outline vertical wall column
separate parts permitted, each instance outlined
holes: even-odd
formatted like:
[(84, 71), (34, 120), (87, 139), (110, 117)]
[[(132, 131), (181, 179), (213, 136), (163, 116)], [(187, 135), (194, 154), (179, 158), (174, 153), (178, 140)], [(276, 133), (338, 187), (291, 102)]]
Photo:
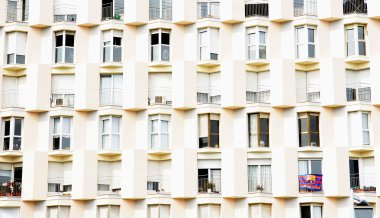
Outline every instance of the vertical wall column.
[(173, 15), (173, 23), (186, 25), (187, 24), (193, 23), (196, 21), (197, 17), (197, 11), (198, 13), (197, 6), (197, 1), (189, 0), (176, 0), (172, 2), (173, 8), (176, 9), (172, 11)]
[(78, 0), (76, 1), (77, 7), (77, 24), (83, 26), (93, 26), (99, 24), (101, 20), (101, 13), (102, 1), (100, 0)]
[(221, 177), (222, 195), (226, 198), (237, 198), (246, 197), (248, 192), (247, 163), (247, 151), (243, 148), (238, 148), (232, 147), (230, 148), (221, 148), (222, 152), (221, 165), (222, 166)]
[(271, 97), (271, 103), (272, 107), (277, 107), (281, 108), (292, 107), (296, 104), (296, 94), (295, 68), (294, 61), (290, 59), (272, 59), (270, 65)]
[(29, 3), (29, 14), (28, 23), (30, 26), (37, 27), (43, 27), (50, 26), (53, 22), (53, 14), (54, 6), (53, 8), (54, 1), (48, 0), (34, 0)]
[(345, 92), (346, 88), (346, 82), (345, 64), (344, 59), (340, 58), (320, 58), (320, 80), (323, 81), (320, 85), (321, 87), (321, 105), (327, 107), (334, 107), (341, 106), (345, 105), (346, 101), (346, 96)]
[(149, 0), (124, 0), (124, 20), (125, 24), (130, 25), (139, 25), (146, 24), (149, 20)]
[(123, 81), (124, 92), (123, 95), (124, 102), (123, 108), (127, 110), (139, 110), (147, 108), (148, 104), (148, 68), (147, 63), (143, 62), (127, 62), (124, 64)]
[(243, 0), (222, 0), (224, 1), (220, 1), (220, 18), (221, 22), (230, 23), (236, 23), (241, 22), (245, 20), (245, 1)]
[(99, 106), (99, 86), (100, 81), (99, 70), (99, 65), (91, 63), (76, 63), (75, 86), (75, 110), (82, 111), (87, 111), (96, 110)]
[(318, 6), (317, 4), (318, 12), (318, 18), (322, 20), (328, 21), (332, 21), (340, 19), (343, 17), (343, 1), (337, 0), (318, 0)]
[(50, 106), (50, 92), (51, 94), (50, 87), (51, 81), (50, 66), (46, 64), (38, 64), (36, 63), (28, 65), (26, 80), (26, 85), (25, 89), (28, 92), (25, 92), (25, 107), (26, 111), (35, 112), (40, 112), (49, 110)]
[(22, 200), (29, 201), (41, 200), (45, 200), (47, 195), (47, 189), (48, 189), (47, 185), (48, 163), (48, 159), (47, 152), (37, 151), (23, 151), (23, 161), (22, 194)]
[(4, 13), (0, 13), (0, 27), (4, 26), (6, 24), (7, 8), (7, 2), (5, 1), (0, 1), (0, 11), (1, 11)]
[(171, 179), (171, 192), (173, 198), (192, 198), (196, 197), (198, 189), (197, 188), (197, 153), (196, 149), (188, 148), (180, 148), (176, 149), (172, 149), (172, 175), (176, 175)]
[(367, 0), (368, 16), (368, 17), (376, 19), (380, 19), (380, 11), (378, 10), (380, 7), (380, 1), (376, 0)]
[(273, 148), (272, 153), (272, 172), (276, 172), (272, 174), (272, 181), (273, 197), (297, 197), (299, 192), (298, 183), (298, 157), (297, 148), (285, 147), (281, 148)]
[[(373, 105), (380, 106), (380, 87), (376, 84), (380, 84), (380, 73), (379, 75), (380, 67), (380, 52), (378, 48), (380, 47), (380, 43), (377, 37), (368, 37), (368, 46), (367, 46), (370, 59), (370, 70), (371, 92), (371, 101)], [(367, 28), (368, 32), (375, 36), (380, 34), (380, 20), (375, 20), (371, 19), (368, 23)], [(378, 5), (378, 9), (380, 6), (380, 2), (376, 1)]]
[(123, 174), (121, 176), (121, 187), (124, 187), (121, 191), (121, 197), (124, 199), (138, 199), (145, 198), (147, 194), (147, 155), (146, 150), (142, 149), (137, 149), (133, 148), (129, 149), (123, 151), (122, 156), (121, 166)]
[(268, 1), (269, 9), (269, 19), (272, 21), (278, 22), (282, 22), (290, 20), (292, 18), (293, 18), (294, 13), (293, 0), (270, 0)]
[(72, 177), (72, 199), (77, 200), (95, 199), (97, 192), (97, 163), (98, 165), (97, 155), (96, 151), (84, 150), (76, 150), (73, 154)]

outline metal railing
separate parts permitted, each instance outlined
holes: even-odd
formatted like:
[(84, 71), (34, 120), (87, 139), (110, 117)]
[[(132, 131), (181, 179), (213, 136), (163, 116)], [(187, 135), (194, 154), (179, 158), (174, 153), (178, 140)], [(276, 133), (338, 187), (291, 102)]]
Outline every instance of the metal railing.
[(100, 90), (100, 106), (122, 106), (123, 90), (118, 88), (104, 88)]
[(350, 188), (353, 189), (354, 192), (376, 192), (376, 176), (373, 174), (351, 174), (350, 177)]
[(98, 195), (110, 194), (115, 195), (119, 195), (121, 190), (120, 179), (119, 177), (109, 176), (103, 176), (97, 178), (97, 187)]
[(365, 0), (343, 0), (343, 13), (345, 14), (358, 13), (367, 14), (367, 1)]
[(214, 1), (216, 2), (198, 2), (198, 18), (220, 18), (220, 5), (219, 1)]
[(54, 22), (76, 22), (77, 18), (76, 9), (76, 5), (64, 4), (55, 4), (54, 7)]
[(270, 103), (270, 92), (269, 87), (258, 87), (257, 91), (246, 91), (246, 101), (249, 103)]
[(200, 193), (219, 194), (221, 193), (221, 180), (219, 177), (210, 179), (209, 178), (205, 178), (205, 176), (198, 176), (198, 192)]
[(369, 84), (361, 83), (356, 83), (354, 84), (348, 84), (346, 90), (346, 95), (347, 101), (359, 101), (370, 102), (371, 100), (371, 88)]
[(264, 17), (268, 17), (269, 13), (269, 8), (268, 3), (258, 3), (256, 4), (245, 4), (245, 17), (259, 16)]
[(55, 177), (57, 178), (48, 178), (48, 194), (49, 196), (58, 195), (70, 194), (70, 193), (72, 190), (72, 182), (71, 178), (59, 177)]
[(149, 9), (149, 19), (152, 20), (157, 19), (172, 20), (172, 2), (169, 0), (150, 0)]
[(7, 22), (28, 22), (29, 12), (28, 0), (24, 1), (26, 2), (26, 4), (22, 4), (20, 5), (18, 1), (12, 1), (8, 0), (7, 3), (7, 18), (6, 16)]
[(148, 105), (172, 105), (172, 92), (171, 88), (167, 87), (161, 87), (159, 88), (153, 88), (149, 89), (149, 92)]
[(322, 190), (323, 179), (322, 181), (323, 176), (319, 174), (309, 174), (305, 175), (300, 175), (298, 176), (299, 182), (299, 192), (303, 193), (306, 192), (321, 192)]
[(73, 91), (75, 90), (53, 90), (55, 91), (52, 91), (50, 102), (51, 100), (51, 107), (74, 107), (74, 102), (75, 94), (70, 94), (75, 92)]
[(318, 4), (317, 0), (294, 0), (294, 15), (295, 17), (300, 16), (317, 16), (317, 4)]
[(170, 177), (168, 176), (148, 176), (147, 181), (147, 189), (150, 193), (154, 194), (156, 193), (169, 194), (171, 191), (171, 184)]
[(258, 192), (271, 193), (272, 191), (272, 178), (270, 174), (266, 175), (260, 175), (260, 178), (257, 177), (257, 175), (253, 175), (248, 178), (248, 192)]
[(308, 102), (315, 103), (320, 103), (320, 89), (319, 85), (312, 85), (310, 84), (305, 87), (307, 88), (298, 88), (297, 91), (297, 102), (302, 103)]
[(124, 5), (120, 4), (118, 5), (111, 2), (112, 3), (108, 3), (102, 4), (102, 20), (113, 19), (117, 20), (121, 20), (123, 18), (124, 10)]
[(205, 86), (201, 87), (198, 87), (197, 90), (197, 103), (200, 104), (220, 104), (221, 102), (221, 92), (219, 87), (213, 86)]
[(15, 90), (6, 90), (8, 91), (3, 91), (2, 96), (2, 108), (24, 108), (24, 93), (23, 91)]
[(0, 184), (0, 197), (19, 197), (21, 196), (21, 192), (22, 182), (14, 182), (8, 181), (10, 182), (5, 182)]

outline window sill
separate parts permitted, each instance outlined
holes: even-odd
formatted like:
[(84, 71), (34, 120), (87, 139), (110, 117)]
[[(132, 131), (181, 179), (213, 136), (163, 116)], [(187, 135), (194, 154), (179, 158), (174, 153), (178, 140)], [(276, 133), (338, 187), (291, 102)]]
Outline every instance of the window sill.
[(171, 67), (172, 65), (170, 61), (156, 61), (149, 63), (149, 65), (147, 66), (152, 67)]
[(204, 148), (200, 148), (196, 151), (199, 153), (221, 153), (221, 149), (219, 148), (206, 147)]
[(298, 152), (322, 152), (322, 148), (321, 147), (307, 146), (305, 147), (300, 147), (298, 148)]
[(362, 56), (358, 55), (356, 56), (352, 56), (346, 57), (345, 62), (349, 64), (361, 64), (368, 63), (370, 60), (368, 56)]
[(63, 157), (72, 156), (73, 152), (70, 150), (50, 150), (48, 154), (49, 156), (56, 157)]
[(297, 58), (295, 61), (295, 63), (296, 65), (305, 66), (316, 64), (320, 63), (319, 62), (319, 60), (315, 58), (301, 58), (303, 59)]
[(171, 149), (169, 148), (159, 148), (157, 149), (150, 149), (148, 150), (148, 154), (155, 155), (162, 155), (171, 154)]
[(75, 68), (75, 64), (69, 63), (60, 63), (56, 64), (53, 64), (52, 67), (54, 69), (64, 69)]
[(246, 152), (253, 153), (269, 153), (271, 152), (271, 148), (269, 147), (254, 147), (252, 148), (248, 148), (248, 151)]
[(213, 67), (220, 66), (220, 61), (216, 60), (202, 60), (198, 62), (197, 65), (197, 66), (202, 67)]
[(369, 145), (363, 145), (361, 146), (355, 146), (349, 147), (349, 151), (352, 152), (360, 152), (358, 153), (365, 152), (374, 151), (374, 147)]
[(99, 150), (98, 153), (98, 155), (108, 156), (121, 155), (122, 151), (121, 153), (121, 150), (117, 149), (102, 149), (104, 150)]
[(2, 69), (15, 71), (22, 70), (23, 70), (27, 68), (25, 64), (9, 64), (2, 67), (4, 68)]
[(122, 68), (123, 66), (124, 65), (120, 62), (106, 62), (108, 63), (104, 63), (99, 66), (102, 68)]
[(1, 151), (0, 153), (0, 157), (21, 157), (23, 154), (24, 153), (20, 150), (16, 150), (12, 151)]
[(268, 59), (255, 59), (251, 60), (247, 60), (246, 62), (246, 65), (252, 66), (256, 66), (269, 65), (269, 63), (270, 63)]

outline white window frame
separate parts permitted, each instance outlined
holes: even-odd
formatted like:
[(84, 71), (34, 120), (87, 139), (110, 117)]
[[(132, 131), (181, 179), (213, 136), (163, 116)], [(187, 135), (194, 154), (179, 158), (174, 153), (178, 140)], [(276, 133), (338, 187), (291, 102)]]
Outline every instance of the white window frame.
[[(60, 31), (54, 32), (54, 64), (73, 64), (75, 61), (75, 31), (64, 30)], [(73, 63), (71, 63), (67, 62), (66, 57), (66, 47), (74, 49), (73, 50)], [(66, 35), (73, 35), (74, 37), (74, 45), (73, 47), (69, 46), (66, 46)], [(56, 53), (57, 48), (62, 48), (62, 60), (63, 61), (59, 62), (56, 61), (57, 57), (57, 51)], [(56, 37), (60, 35), (62, 35), (62, 46), (57, 47), (56, 44)]]
[[(304, 25), (300, 26), (297, 26), (295, 31), (296, 39), (296, 58), (299, 59), (312, 59), (316, 58), (317, 55), (316, 50), (316, 26), (308, 25)], [(309, 46), (312, 45), (314, 46), (314, 57), (310, 57), (309, 50)], [(300, 42), (300, 38), (303, 38), (301, 37), (299, 35), (299, 30), (303, 28), (303, 32), (304, 36), (302, 37), (307, 41), (303, 42)], [(309, 39), (309, 30), (313, 30), (314, 36), (314, 42), (310, 42), (312, 41)], [(303, 47), (307, 51), (303, 51), (303, 53), (301, 49)], [(305, 58), (304, 56), (303, 58), (302, 54), (306, 54)]]
[[(218, 28), (210, 27), (205, 27), (207, 28), (202, 28), (198, 29), (198, 60), (201, 61), (218, 61), (219, 59), (219, 49), (217, 53), (215, 53), (211, 52), (212, 48), (212, 40), (218, 40), (219, 43), (219, 39), (211, 39), (211, 30), (214, 29), (218, 31), (218, 36), (219, 34), (219, 30)], [(201, 43), (201, 34), (206, 34), (206, 43), (202, 44)], [(211, 58), (211, 54), (215, 54), (217, 55), (217, 59), (216, 60)], [(203, 49), (206, 54), (204, 59), (203, 60), (202, 53), (202, 51)]]
[(107, 218), (113, 218), (115, 217), (111, 217), (111, 207), (119, 208), (118, 209), (119, 214), (120, 212), (120, 205), (97, 205), (97, 212), (96, 210), (97, 216), (95, 217), (99, 218), (103, 218), (104, 217), (100, 217), (99, 212), (99, 207), (107, 207)]
[[(362, 111), (361, 113), (362, 127), (362, 135), (363, 145), (367, 145), (367, 146), (371, 145), (371, 141), (370, 136), (371, 136), (370, 132), (371, 118), (370, 112), (366, 112)], [(366, 128), (364, 127), (363, 126), (364, 115), (368, 116), (367, 117), (367, 122), (368, 126)], [(364, 138), (364, 134), (367, 133), (368, 135), (368, 143), (365, 143)]]
[[(270, 166), (270, 175), (268, 175), (271, 179), (272, 177), (272, 166), (270, 161), (266, 161), (267, 160), (263, 161), (259, 161), (252, 164), (248, 164), (248, 167), (253, 166), (257, 166), (257, 168), (258, 168), (256, 177), (252, 177), (251, 180), (256, 179), (256, 182), (258, 186), (264, 186), (263, 181), (261, 181), (265, 178), (262, 178), (262, 167), (265, 166)], [(270, 189), (273, 187), (265, 187)], [(250, 179), (249, 177), (247, 178)], [(247, 175), (249, 176), (249, 174)]]
[(299, 159), (297, 163), (298, 165), (298, 171), (299, 169), (299, 162), (302, 161), (307, 161), (308, 168), (308, 172), (307, 175), (311, 175), (312, 174), (311, 171), (312, 171), (311, 166), (311, 161), (320, 161), (321, 163), (321, 171), (322, 171), (321, 173), (323, 174), (323, 163), (322, 159), (316, 158), (318, 159), (307, 159), (301, 158), (303, 159)]
[[(116, 33), (114, 32), (119, 32), (122, 34), (123, 34), (121, 30), (117, 30), (111, 29), (112, 30), (107, 30), (103, 31), (102, 50), (102, 62), (105, 63), (118, 63), (122, 62), (123, 53), (122, 52), (122, 48), (123, 44), (122, 41), (122, 37), (118, 37)], [(121, 58), (120, 56), (121, 61), (115, 61), (114, 58), (114, 51), (115, 47), (121, 49)], [(105, 60), (105, 54), (104, 49), (106, 48), (110, 48), (110, 60), (108, 61)], [(114, 38), (120, 38), (121, 42), (121, 45), (113, 45), (113, 42)], [(104, 36), (107, 32), (110, 32), (111, 37), (110, 41), (108, 40), (107, 42)], [(109, 43), (107, 46), (106, 43)]]
[[(367, 56), (367, 45), (366, 41), (367, 37), (366, 38), (367, 32), (367, 28), (365, 24), (354, 24), (346, 26), (345, 31), (345, 39), (346, 53), (346, 57), (363, 56)], [(359, 52), (359, 42), (364, 42), (364, 55), (360, 55)], [(353, 43), (354, 45), (354, 54), (349, 54), (349, 49), (348, 51), (349, 46), (348, 45), (349, 43)], [(348, 32), (349, 30), (353, 30), (354, 35), (354, 39), (349, 41), (348, 34)], [(363, 33), (364, 39), (359, 39), (359, 27), (363, 27)]]
[[(349, 137), (348, 136), (350, 147), (365, 146), (371, 146), (371, 112), (367, 111), (349, 111), (348, 114), (348, 123), (349, 129), (348, 127), (349, 133), (348, 131)], [(359, 118), (360, 122), (360, 126), (355, 126), (358, 125), (354, 123), (353, 124), (351, 119), (349, 119), (353, 117), (353, 119), (358, 118)], [(366, 128), (363, 127), (363, 121), (364, 115), (367, 115), (367, 121), (368, 127)], [(367, 133), (368, 135), (368, 143), (365, 143), (364, 138), (364, 134)], [(360, 141), (360, 144), (355, 144), (355, 136), (359, 137)], [(351, 128), (352, 126), (357, 127), (353, 133), (351, 129)]]
[[(170, 46), (171, 40), (171, 31), (167, 29), (165, 29), (159, 28), (161, 29), (157, 29), (150, 31), (150, 62), (167, 62), (171, 60), (171, 44)], [(169, 54), (168, 61), (164, 60), (163, 61), (162, 52), (162, 46), (164, 45), (169, 47)], [(165, 33), (169, 35), (169, 44), (162, 44), (162, 33)], [(154, 46), (158, 46), (158, 53), (159, 55), (157, 60), (154, 60), (152, 55)], [(158, 34), (158, 44), (154, 45), (152, 45), (151, 36), (154, 34)]]
[[(220, 1), (218, 0), (198, 0), (197, 4), (198, 10), (198, 16), (197, 14), (198, 19), (206, 18), (210, 18), (219, 19), (220, 15)], [(207, 6), (207, 16), (201, 16), (200, 10), (199, 8), (201, 3), (205, 3)], [(218, 10), (213, 12), (216, 14), (212, 13), (211, 6), (213, 4), (218, 5)]]
[[(59, 147), (58, 151), (61, 150), (66, 150), (62, 148), (63, 142), (63, 137), (69, 137), (70, 139), (70, 148), (67, 150), (72, 150), (72, 130), (73, 117), (67, 116), (53, 116), (55, 117), (51, 117), (52, 126), (51, 143), (51, 150), (54, 151), (54, 138), (55, 136), (59, 137)], [(65, 119), (69, 119), (70, 127), (70, 134), (64, 134), (63, 131), (64, 124), (63, 120)], [(54, 123), (55, 119), (59, 119), (59, 133), (55, 133), (55, 127)]]
[[(300, 204), (300, 217), (301, 215), (301, 206), (309, 206), (310, 208), (311, 218), (323, 218), (323, 205), (321, 204), (309, 203), (311, 204)], [(314, 207), (320, 207), (321, 209), (321, 217), (314, 217)]]
[[(122, 117), (118, 115), (108, 115), (106, 116), (102, 116), (100, 119), (100, 150), (120, 150), (121, 143), (120, 138), (121, 140), (121, 127)], [(118, 118), (119, 120), (119, 132), (115, 133), (112, 132), (113, 120), (113, 118)], [(118, 136), (119, 140), (119, 145), (118, 143), (117, 148), (113, 148), (113, 136)], [(105, 120), (108, 120), (109, 124), (107, 132), (104, 131), (103, 127), (104, 125), (103, 124)], [(104, 147), (105, 146), (103, 143), (103, 138), (104, 136), (108, 136), (108, 148)]]
[[(14, 47), (14, 53), (9, 53), (12, 51), (8, 51), (8, 41), (5, 43), (7, 43), (5, 47), (6, 54), (5, 57), (5, 63), (3, 63), (8, 65), (8, 55), (12, 55), (13, 54), (14, 56), (12, 61), (10, 61), (9, 65), (16, 65), (20, 63), (17, 63), (17, 56), (19, 55), (24, 56), (24, 60), (26, 63), (26, 51), (25, 49), (24, 54), (18, 54), (18, 47), (21, 47), (20, 43), (25, 43), (25, 48), (27, 45), (27, 41), (23, 42), (17, 42), (18, 37), (16, 36), (19, 34), (25, 34), (25, 38), (27, 38), (27, 34), (26, 32), (18, 31), (13, 31), (9, 32), (6, 32), (5, 34), (5, 38), (8, 39), (12, 33), (13, 35), (14, 33), (14, 38), (15, 44), (13, 45)], [(24, 64), (26, 64), (25, 62)]]
[[(49, 210), (53, 208), (56, 208), (57, 210), (57, 212), (58, 218), (61, 218), (61, 210), (62, 207), (67, 207), (69, 210), (69, 214), (71, 210), (71, 207), (68, 205), (54, 205), (52, 206), (47, 206), (47, 218), (55, 218), (57, 217), (52, 217), (48, 216), (50, 215), (49, 211), (50, 212)], [(62, 218), (66, 218), (64, 217), (62, 217)]]
[[(247, 46), (246, 47), (247, 60), (266, 60), (267, 58), (267, 42), (268, 38), (267, 29), (266, 27), (256, 26), (255, 27), (251, 27), (247, 28), (246, 39)], [(265, 58), (261, 58), (260, 55), (260, 47), (261, 47), (264, 46), (265, 48)], [(264, 36), (265, 42), (263, 43), (260, 42), (260, 37), (261, 33), (263, 33), (266, 35)], [(255, 48), (254, 57), (251, 57), (250, 52), (250, 48), (253, 47)], [(251, 44), (250, 39), (250, 35), (254, 35), (253, 34), (255, 35), (255, 40)]]
[[(111, 102), (108, 104), (101, 101), (100, 102), (100, 106), (122, 106), (122, 102), (116, 102), (118, 101), (115, 97), (117, 91), (120, 92), (119, 95), (121, 94), (121, 96), (123, 91), (122, 89), (118, 90), (115, 86), (114, 83), (115, 85), (116, 76), (121, 76), (121, 80), (124, 80), (123, 79), (122, 74), (107, 74), (103, 75), (100, 75), (100, 93), (99, 97), (102, 98), (102, 92), (104, 92), (107, 90), (103, 87), (102, 86), (102, 79), (108, 77), (110, 77), (111, 82), (110, 91), (110, 96), (109, 98)], [(121, 103), (120, 105), (117, 103)], [(124, 81), (120, 81), (122, 82)]]
[[(263, 211), (265, 206), (269, 207), (270, 209), (270, 218), (271, 216), (271, 212), (272, 206), (271, 204), (259, 203), (255, 203), (253, 204), (249, 204), (249, 210), (250, 212), (249, 217), (252, 218), (260, 218), (264, 217), (264, 215)], [(251, 207), (255, 206), (257, 205), (259, 209), (259, 214), (252, 214), (251, 211)]]
[[(169, 115), (157, 114), (159, 115), (154, 115), (150, 116), (149, 121), (150, 147), (150, 149), (154, 150), (157, 149), (168, 149), (171, 147), (170, 132), (171, 130), (170, 115)], [(164, 121), (168, 122), (168, 132), (163, 132), (161, 123)], [(162, 140), (162, 135), (167, 135), (168, 139), (168, 145), (163, 145), (161, 144)], [(158, 136), (158, 143), (156, 146), (158, 147), (153, 147), (153, 136)], [(158, 122), (157, 132), (153, 132), (153, 123), (154, 121)]]
[[(23, 117), (7, 117), (2, 119), (2, 143), (1, 141), (2, 146), (1, 150), (4, 151), (21, 151), (23, 147), (23, 143), (24, 121)], [(21, 135), (16, 135), (14, 134), (15, 130), (15, 121), (16, 119), (20, 119), (21, 121)], [(20, 150), (14, 150), (14, 137), (19, 137), (21, 140)], [(6, 121), (10, 121), (10, 132), (9, 136), (5, 136), (5, 123)], [(9, 138), (9, 150), (4, 150), (4, 147), (5, 143), (4, 142), (5, 138)]]

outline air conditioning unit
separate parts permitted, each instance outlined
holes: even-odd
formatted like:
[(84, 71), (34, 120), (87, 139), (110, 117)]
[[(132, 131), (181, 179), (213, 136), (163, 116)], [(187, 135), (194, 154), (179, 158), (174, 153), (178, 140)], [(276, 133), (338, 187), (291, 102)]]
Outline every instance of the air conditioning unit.
[(317, 143), (315, 142), (311, 142), (310, 145), (312, 147), (317, 147)]
[(264, 141), (260, 141), (259, 146), (261, 147), (265, 147), (265, 142)]
[(165, 100), (163, 96), (155, 96), (155, 102), (154, 100), (155, 104), (164, 104), (165, 102)]
[(62, 98), (56, 98), (54, 102), (55, 106), (62, 106), (64, 102), (64, 99)]

